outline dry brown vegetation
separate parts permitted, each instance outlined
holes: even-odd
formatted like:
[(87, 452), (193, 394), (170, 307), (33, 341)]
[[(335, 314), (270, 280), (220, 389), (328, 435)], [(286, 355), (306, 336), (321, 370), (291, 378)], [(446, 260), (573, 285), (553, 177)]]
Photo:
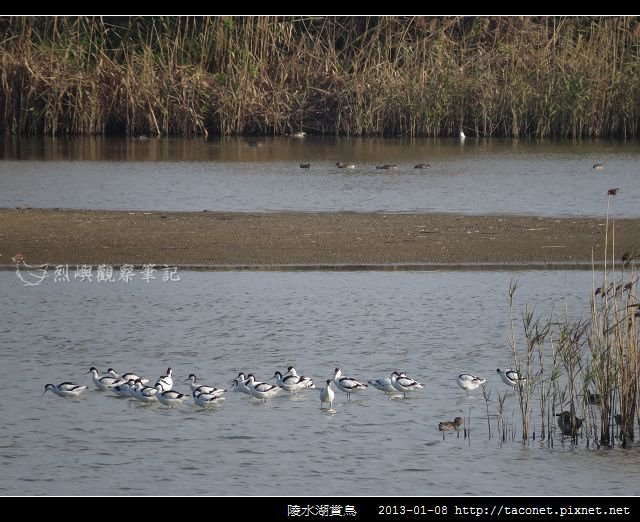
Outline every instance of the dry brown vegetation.
[(640, 118), (640, 22), (637, 17), (81, 17), (5, 17), (0, 17), (0, 132), (29, 135), (125, 133), (129, 135), (284, 134), (302, 130), (317, 134), (437, 136), (456, 135), (462, 127), (468, 135), (527, 137), (637, 137)]
[[(518, 329), (512, 312), (510, 343), (515, 368), (526, 380), (517, 390), (516, 394), (520, 413), (522, 439), (526, 441), (537, 437), (553, 443), (553, 433), (568, 437), (575, 443), (582, 438), (596, 446), (613, 446), (618, 443), (627, 448), (634, 440), (636, 425), (640, 427), (640, 304), (637, 293), (638, 283), (637, 261), (640, 257), (640, 251), (627, 251), (621, 254), (616, 250), (615, 223), (609, 219), (608, 208), (603, 252), (594, 253), (594, 258), (601, 257), (605, 263), (601, 273), (594, 271), (590, 316), (586, 318), (572, 319), (566, 316), (560, 320), (538, 317), (527, 307), (522, 315), (522, 330)], [(498, 394), (498, 430), (502, 441), (516, 437), (517, 429), (509, 432), (505, 417), (505, 395)], [(556, 423), (557, 416), (566, 411), (567, 419), (577, 419), (562, 426)], [(512, 283), (509, 293), (512, 306), (517, 284)]]

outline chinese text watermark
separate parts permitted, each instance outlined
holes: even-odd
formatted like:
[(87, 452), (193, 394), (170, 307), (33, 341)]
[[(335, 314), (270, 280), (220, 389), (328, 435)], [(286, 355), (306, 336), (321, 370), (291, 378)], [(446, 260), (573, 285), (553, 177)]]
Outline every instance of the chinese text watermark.
[(11, 259), (16, 265), (16, 272), (19, 279), (27, 286), (37, 286), (42, 284), (47, 280), (57, 283), (65, 283), (75, 281), (86, 283), (92, 282), (97, 283), (127, 283), (138, 280), (148, 283), (155, 281), (170, 282), (181, 281), (178, 272), (178, 267), (165, 265), (144, 264), (139, 266), (131, 264), (124, 264), (117, 266), (106, 264), (91, 265), (45, 264), (34, 266), (26, 264), (23, 254), (18, 254)]

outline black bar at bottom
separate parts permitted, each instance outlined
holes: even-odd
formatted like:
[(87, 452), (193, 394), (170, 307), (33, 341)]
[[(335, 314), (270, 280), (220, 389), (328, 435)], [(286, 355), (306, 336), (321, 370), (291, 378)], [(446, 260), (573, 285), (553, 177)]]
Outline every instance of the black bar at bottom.
[[(99, 501), (108, 503), (109, 512), (118, 512), (134, 503), (144, 510), (146, 520), (167, 516), (171, 511), (176, 516), (190, 518), (190, 514), (197, 517), (209, 512), (212, 519), (228, 520), (235, 519), (256, 522), (322, 520), (342, 521), (465, 520), (509, 519), (516, 520), (550, 519), (567, 520), (578, 518), (604, 517), (614, 520), (636, 519), (640, 512), (638, 508), (638, 497), (614, 497), (610, 496), (590, 497), (385, 497), (348, 497), (179, 497), (158, 496), (154, 497), (113, 497)], [(48, 518), (58, 515), (68, 519), (85, 514), (89, 504), (95, 508), (95, 497), (15, 497), (11, 500), (20, 504), (22, 519), (30, 509), (39, 514), (45, 506)]]

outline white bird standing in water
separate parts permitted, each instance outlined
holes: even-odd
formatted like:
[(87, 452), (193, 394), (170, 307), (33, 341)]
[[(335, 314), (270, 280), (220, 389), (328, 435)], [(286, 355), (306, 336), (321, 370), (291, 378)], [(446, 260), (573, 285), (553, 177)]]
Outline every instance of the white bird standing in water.
[(118, 377), (115, 377), (108, 373), (102, 376), (99, 375), (98, 371), (95, 367), (91, 367), (88, 373), (92, 373), (92, 379), (97, 388), (104, 391), (118, 385), (125, 384), (126, 381)]
[(225, 397), (204, 393), (199, 394), (195, 390), (192, 395), (193, 395), (194, 403), (199, 406), (203, 408), (208, 409), (220, 404), (221, 401), (225, 400)]
[(497, 372), (505, 383), (511, 386), (515, 387), (524, 383), (527, 380), (519, 377), (518, 373), (514, 370), (510, 369), (506, 369), (502, 370), (498, 367)]
[(240, 392), (250, 395), (251, 394), (250, 390), (247, 385), (247, 378), (243, 372), (240, 372), (236, 378), (232, 381), (234, 384), (234, 390)]
[(400, 392), (403, 393), (403, 397), (406, 397), (406, 393), (414, 390), (422, 389), (424, 385), (409, 377), (403, 374), (402, 375), (397, 372), (393, 372), (391, 375), (391, 383), (394, 388)]
[(312, 382), (310, 378), (303, 376), (294, 375), (290, 374), (283, 377), (280, 371), (276, 371), (272, 379), (276, 379), (278, 386), (289, 392), (296, 393), (301, 390), (307, 388), (314, 387)]
[(247, 379), (246, 384), (250, 391), (251, 395), (266, 402), (266, 400), (274, 397), (280, 392), (282, 388), (268, 383), (256, 381), (253, 374), (249, 374)]
[(460, 130), (459, 137), (461, 141), (466, 139), (466, 136), (463, 130)]
[(458, 376), (457, 382), (458, 386), (467, 391), (467, 396), (469, 395), (469, 391), (475, 390), (487, 381), (485, 379), (469, 374), (465, 374), (463, 373)]
[(331, 387), (332, 379), (327, 379), (325, 388), (321, 389), (320, 393), (321, 407), (322, 409), (323, 403), (328, 402), (329, 404), (329, 409), (333, 408), (332, 407), (332, 403), (335, 397), (335, 393)]
[(367, 388), (368, 384), (364, 384), (352, 378), (348, 377), (342, 377), (341, 369), (336, 367), (335, 371), (334, 380), (333, 378), (334, 383), (339, 390), (347, 394), (347, 399), (350, 400), (351, 393), (357, 392)]
[(129, 382), (124, 383), (115, 386), (110, 389), (116, 396), (121, 397), (133, 397), (130, 388), (132, 384), (131, 383), (135, 384), (132, 378)]
[[(134, 386), (129, 389), (133, 397), (143, 402), (148, 403), (156, 402), (157, 400), (158, 388), (154, 387), (144, 386), (140, 380), (136, 381)], [(159, 386), (161, 389), (161, 385), (156, 385)]]
[(219, 396), (226, 392), (226, 389), (219, 389), (215, 387), (210, 386), (198, 383), (197, 378), (195, 374), (190, 374), (188, 378), (183, 382), (189, 382), (190, 384), (191, 393), (195, 392), (198, 394), (209, 394)]
[(76, 397), (89, 388), (86, 386), (81, 386), (71, 382), (64, 382), (57, 385), (51, 384), (46, 384), (42, 396), (47, 392), (45, 391), (51, 391), (57, 395), (64, 398)]
[(173, 384), (172, 373), (172, 369), (173, 368), (169, 367), (166, 374), (159, 377), (158, 381), (155, 383), (154, 387), (160, 385), (163, 391), (167, 391), (173, 388)]
[(159, 402), (166, 406), (171, 407), (180, 405), (188, 396), (173, 390), (162, 391), (162, 387), (159, 383), (155, 388), (157, 391), (156, 397)]
[[(379, 390), (384, 392), (385, 394), (400, 393), (392, 384), (391, 377), (386, 377), (375, 380), (368, 380), (367, 382), (374, 387)], [(406, 373), (400, 373), (397, 377), (406, 377)]]
[(291, 366), (289, 366), (287, 371), (282, 377), (284, 381), (288, 376), (300, 377), (304, 379), (308, 379), (304, 382), (306, 382), (306, 387), (310, 389), (315, 389), (315, 386), (311, 378), (303, 376), (298, 376), (298, 374), (295, 367)]
[(115, 369), (109, 367), (107, 373), (114, 377), (119, 378), (126, 382), (130, 380), (140, 380), (143, 385), (149, 384), (149, 379), (143, 378), (134, 373), (129, 372), (121, 375), (117, 373)]

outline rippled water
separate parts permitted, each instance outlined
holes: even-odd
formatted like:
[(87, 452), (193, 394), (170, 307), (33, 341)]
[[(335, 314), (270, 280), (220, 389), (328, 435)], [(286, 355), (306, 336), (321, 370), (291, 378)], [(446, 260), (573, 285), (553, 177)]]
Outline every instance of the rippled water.
[[(588, 450), (582, 440), (576, 447), (557, 439), (553, 449), (541, 442), (499, 444), (495, 437), (489, 440), (484, 401), (478, 393), (469, 398), (454, 384), (457, 374), (464, 371), (487, 377), (493, 400), (506, 389), (495, 373), (495, 367), (509, 366), (507, 291), (511, 277), (518, 276), (517, 307), (528, 301), (542, 314), (566, 308), (576, 316), (586, 312), (592, 273), (579, 271), (526, 271), (519, 274), (504, 271), (362, 272), (181, 272), (178, 282), (58, 283), (48, 279), (41, 286), (24, 287), (13, 271), (0, 272), (4, 300), (0, 337), (1, 356), (0, 494), (366, 495), (637, 495), (638, 449)], [(238, 371), (253, 371), (262, 381), (291, 364), (320, 384), (338, 366), (359, 379), (379, 378), (401, 368), (427, 386), (408, 399), (390, 399), (375, 389), (366, 390), (349, 402), (338, 391), (333, 414), (320, 409), (318, 389), (292, 396), (284, 393), (265, 403), (234, 392), (216, 409), (205, 412), (189, 404), (173, 409), (116, 398), (91, 388), (79, 399), (63, 399), (48, 393), (40, 397), (45, 384), (72, 380), (90, 385), (89, 366), (140, 372), (153, 379), (171, 366), (179, 378), (195, 372), (205, 383), (227, 386)], [(460, 415), (471, 416), (471, 439), (438, 432), (437, 423)], [(171, 491), (157, 489), (161, 478), (171, 478)], [(516, 397), (508, 397), (506, 412), (517, 411)]]
[[(608, 188), (622, 189), (612, 201), (611, 214), (627, 217), (640, 217), (638, 170), (640, 147), (637, 143), (601, 142), (523, 142), (507, 140), (397, 140), (314, 138), (299, 139), (234, 140), (29, 140), (0, 142), (0, 207), (45, 207), (111, 209), (254, 211), (323, 211), (448, 212), (471, 214), (502, 213), (566, 216), (600, 216), (606, 212)], [(357, 163), (355, 170), (335, 168), (336, 161)], [(375, 167), (385, 163), (397, 163), (398, 170), (380, 170)], [(415, 163), (429, 162), (433, 168), (426, 170), (413, 169)], [(299, 169), (299, 162), (311, 162), (311, 169)], [(594, 163), (603, 163), (604, 170), (593, 170)]]

